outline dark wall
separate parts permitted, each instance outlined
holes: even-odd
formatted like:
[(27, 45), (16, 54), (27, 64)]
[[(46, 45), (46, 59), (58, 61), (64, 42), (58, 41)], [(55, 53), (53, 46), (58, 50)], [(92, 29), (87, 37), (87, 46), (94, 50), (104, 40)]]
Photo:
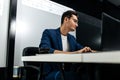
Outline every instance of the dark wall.
[(85, 13), (98, 18), (101, 18), (102, 7), (101, 9), (102, 5), (102, 4), (100, 0), (51, 0), (61, 4), (65, 5), (74, 9), (77, 11)]
[(101, 16), (102, 12), (105, 12), (113, 16), (120, 18), (120, 14), (119, 16), (120, 12), (120, 7), (115, 5), (107, 0), (51, 0), (56, 2), (64, 5), (72, 8), (76, 10), (76, 11), (83, 12), (84, 13), (95, 17), (101, 19)]
[(102, 6), (103, 12), (104, 12), (110, 15), (119, 19), (120, 19), (120, 7), (115, 5), (111, 3), (106, 0), (104, 0), (103, 3), (103, 8)]

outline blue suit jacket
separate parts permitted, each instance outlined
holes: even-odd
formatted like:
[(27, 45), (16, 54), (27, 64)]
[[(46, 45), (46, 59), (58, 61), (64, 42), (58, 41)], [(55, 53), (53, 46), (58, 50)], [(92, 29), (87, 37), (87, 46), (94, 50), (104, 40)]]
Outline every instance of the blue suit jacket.
[[(41, 48), (49, 48), (49, 50), (50, 48), (49, 53), (53, 53), (55, 49), (56, 50), (63, 50), (62, 46), (62, 42), (61, 37), (60, 28), (56, 29), (46, 29), (43, 33), (41, 40), (41, 42), (39, 46)], [(45, 80), (55, 80), (52, 78), (55, 78), (55, 75), (58, 73), (54, 71), (59, 71), (59, 66), (58, 68), (59, 63), (47, 63), (45, 64), (44, 65), (44, 72), (45, 72), (49, 74), (49, 77), (48, 75)], [(67, 37), (69, 45), (70, 51), (75, 51), (80, 49), (83, 48), (80, 44), (76, 42), (76, 40), (73, 35), (68, 34)], [(50, 72), (51, 72), (52, 70), (53, 74), (50, 74), (48, 73)]]
[[(61, 37), (60, 28), (56, 29), (46, 29), (43, 33), (41, 40), (41, 42), (39, 46), (41, 48), (49, 48), (50, 49), (49, 52), (52, 53), (55, 51), (53, 50), (63, 50), (62, 47), (62, 42)], [(83, 48), (79, 43), (77, 43), (75, 38), (73, 38), (75, 37), (70, 34), (68, 34), (67, 37), (69, 44), (70, 51), (75, 51), (80, 49)]]

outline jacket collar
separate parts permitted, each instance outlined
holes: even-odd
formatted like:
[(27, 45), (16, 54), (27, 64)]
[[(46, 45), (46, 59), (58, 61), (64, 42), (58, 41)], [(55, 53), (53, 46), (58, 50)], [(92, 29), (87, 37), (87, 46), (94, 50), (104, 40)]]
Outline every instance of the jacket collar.
[[(57, 36), (58, 46), (60, 50), (63, 50), (62, 43), (61, 35), (60, 28), (58, 28), (57, 30), (56, 28)], [(73, 45), (72, 47), (73, 43), (71, 39), (71, 36), (68, 32), (67, 37), (69, 45), (69, 50), (72, 51), (73, 47)]]

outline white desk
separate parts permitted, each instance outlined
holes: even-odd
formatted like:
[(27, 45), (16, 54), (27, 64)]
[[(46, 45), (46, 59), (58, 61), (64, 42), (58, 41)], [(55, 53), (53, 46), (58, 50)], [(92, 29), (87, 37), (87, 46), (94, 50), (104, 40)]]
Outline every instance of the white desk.
[(40, 54), (36, 56), (24, 56), (22, 57), (22, 61), (26, 61), (41, 62), (76, 62), (91, 63), (120, 63), (120, 51), (112, 51), (108, 52), (104, 52), (94, 53), (89, 53), (75, 54)]
[(27, 61), (40, 62), (81, 62), (82, 61), (82, 57), (80, 56), (83, 54), (38, 54), (40, 55), (32, 56), (24, 56), (22, 57), (22, 61)]
[(83, 58), (82, 62), (86, 63), (84, 62), (91, 63), (89, 62), (96, 63), (120, 63), (120, 51), (107, 51), (105, 52), (94, 53), (86, 54), (82, 54), (82, 58), (83, 56), (82, 60)]
[[(30, 62), (28, 61), (39, 62), (71, 62), (86, 63), (113, 63), (111, 64), (115, 63), (119, 63), (120, 65), (120, 51), (113, 51), (109, 52), (105, 52), (93, 53), (89, 53), (75, 54), (42, 54), (35, 56), (26, 56), (22, 57), (22, 61), (26, 61)], [(95, 69), (94, 68), (93, 72), (90, 73), (94, 75), (93, 76), (92, 78), (95, 80), (99, 80), (100, 75), (99, 72), (99, 66), (97, 65), (93, 65)], [(109, 66), (108, 69), (110, 69)], [(110, 74), (108, 73), (107, 73), (108, 75)], [(104, 66), (103, 67), (104, 69)]]

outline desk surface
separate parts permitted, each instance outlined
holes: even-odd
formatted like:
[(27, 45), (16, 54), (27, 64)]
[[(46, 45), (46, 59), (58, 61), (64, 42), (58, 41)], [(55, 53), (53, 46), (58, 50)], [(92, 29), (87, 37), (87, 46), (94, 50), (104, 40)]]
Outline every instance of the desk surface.
[(40, 62), (81, 62), (82, 59), (80, 58), (82, 58), (81, 55), (82, 54), (38, 54), (40, 55), (32, 56), (24, 56), (22, 57), (22, 61), (27, 61)]
[(104, 51), (106, 52), (102, 52), (87, 54), (82, 54), (82, 58), (83, 56), (82, 60), (83, 58), (82, 62), (86, 62), (90, 63), (88, 62), (97, 63), (120, 63), (120, 51)]
[(93, 53), (89, 53), (75, 54), (41, 54), (34, 56), (24, 56), (22, 57), (22, 61), (26, 61), (41, 62), (76, 62), (91, 63), (120, 63), (120, 51), (106, 51), (108, 52), (103, 52)]

